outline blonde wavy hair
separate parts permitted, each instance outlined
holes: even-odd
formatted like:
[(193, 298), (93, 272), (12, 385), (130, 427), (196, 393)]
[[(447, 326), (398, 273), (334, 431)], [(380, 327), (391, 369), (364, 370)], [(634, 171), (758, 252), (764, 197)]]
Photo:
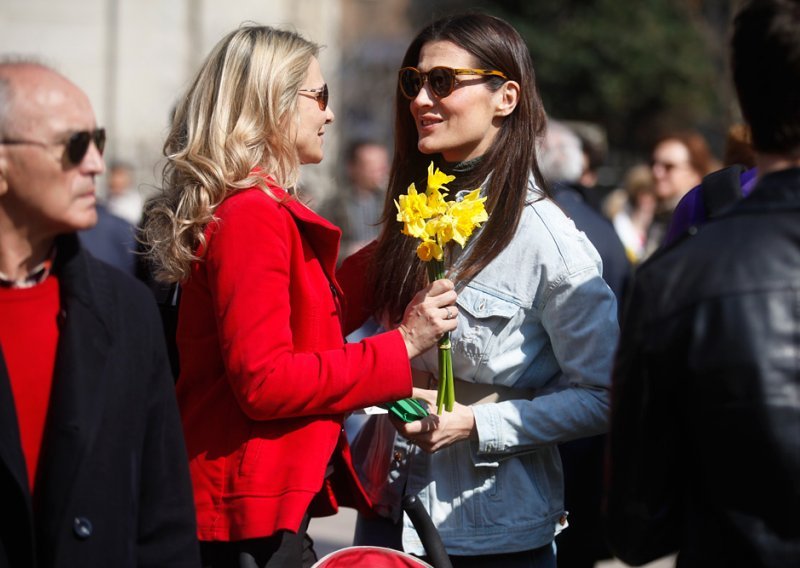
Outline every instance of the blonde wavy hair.
[(292, 123), (297, 120), (297, 93), (306, 77), (311, 58), (318, 56), (319, 46), (293, 32), (247, 24), (228, 34), (212, 50), (187, 92), (178, 103), (164, 149), (167, 160), (163, 172), (162, 190), (146, 205), (142, 237), (155, 277), (162, 282), (181, 282), (189, 276), (191, 263), (200, 259), (196, 251), (205, 249), (204, 228), (213, 219), (215, 209), (232, 192), (256, 186), (275, 198), (261, 177), (253, 174), (253, 169), (258, 167), (291, 193), (298, 179), (300, 161), (296, 151)]

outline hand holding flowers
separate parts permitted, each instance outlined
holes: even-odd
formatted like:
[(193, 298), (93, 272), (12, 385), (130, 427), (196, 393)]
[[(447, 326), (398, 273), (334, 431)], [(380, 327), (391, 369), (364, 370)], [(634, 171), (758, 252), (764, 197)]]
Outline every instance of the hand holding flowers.
[[(468, 439), (477, 440), (478, 435), (472, 408), (455, 402), (453, 410), (441, 415), (429, 415), (419, 420), (403, 424), (397, 426), (399, 433), (427, 453), (434, 453), (459, 441)], [(414, 388), (413, 393), (414, 399), (421, 400), (433, 406), (437, 397), (437, 391)]]
[(452, 281), (441, 279), (433, 282), (422, 290), (418, 292), (406, 308), (402, 322), (399, 328), (405, 342), (409, 357), (412, 358), (426, 351), (437, 342), (438, 338), (457, 327), (455, 319), (446, 317), (443, 310), (448, 309), (455, 312), (455, 307), (445, 308), (454, 304), (457, 296)]

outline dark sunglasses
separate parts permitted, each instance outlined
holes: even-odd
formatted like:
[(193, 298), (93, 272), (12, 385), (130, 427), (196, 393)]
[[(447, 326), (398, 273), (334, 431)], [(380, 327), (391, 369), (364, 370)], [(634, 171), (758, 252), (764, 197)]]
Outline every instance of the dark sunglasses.
[(329, 92), (327, 84), (324, 84), (322, 88), (314, 89), (299, 89), (299, 93), (308, 93), (316, 99), (318, 104), (321, 111), (325, 111), (328, 105), (329, 96)]
[(399, 85), (404, 97), (413, 100), (419, 93), (427, 79), (432, 93), (438, 98), (443, 98), (449, 95), (460, 82), (456, 77), (460, 75), (478, 75), (482, 77), (488, 77), (495, 76), (507, 80), (507, 78), (501, 71), (482, 69), (453, 68), (437, 66), (424, 73), (414, 67), (405, 67), (399, 70)]
[(99, 152), (102, 156), (104, 150), (106, 139), (106, 133), (104, 127), (92, 130), (73, 132), (65, 142), (47, 143), (36, 141), (17, 139), (5, 139), (0, 143), (8, 145), (33, 145), (45, 148), (58, 145), (65, 145), (65, 154), (69, 163), (73, 165), (77, 165), (81, 163), (88, 151), (90, 143), (93, 141)]

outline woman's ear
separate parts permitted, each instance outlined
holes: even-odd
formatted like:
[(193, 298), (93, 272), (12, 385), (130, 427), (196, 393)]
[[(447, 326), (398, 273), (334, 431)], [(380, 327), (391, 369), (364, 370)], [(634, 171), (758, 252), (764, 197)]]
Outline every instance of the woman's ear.
[(495, 114), (495, 116), (504, 117), (510, 115), (514, 110), (519, 102), (520, 90), (520, 86), (516, 81), (508, 80), (502, 86), (495, 94), (498, 96), (498, 102)]

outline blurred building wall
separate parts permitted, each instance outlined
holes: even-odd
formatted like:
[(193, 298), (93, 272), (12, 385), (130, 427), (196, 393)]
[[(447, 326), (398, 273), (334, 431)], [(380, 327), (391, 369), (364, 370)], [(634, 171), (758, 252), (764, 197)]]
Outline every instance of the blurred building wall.
[(393, 136), (394, 103), (397, 75), (405, 51), (415, 31), (408, 21), (410, 0), (343, 0), (343, 18), (346, 23), (343, 27), (341, 46), (342, 132), (344, 143), (360, 138), (371, 138), (391, 145)]
[[(108, 127), (109, 141), (106, 152), (107, 161), (118, 159), (132, 162), (137, 170), (140, 189), (146, 193), (159, 183), (161, 150), (172, 107), (211, 48), (225, 34), (246, 21), (293, 29), (325, 47), (320, 57), (323, 72), (333, 92), (337, 94), (340, 59), (341, 1), (335, 0), (1, 0), (0, 5), (0, 54), (30, 56), (54, 67), (71, 79), (87, 92), (94, 106), (99, 124)], [(337, 127), (326, 132), (326, 160), (304, 173), (303, 184), (311, 196), (325, 194), (331, 190), (335, 167)], [(334, 96), (331, 102), (336, 113), (340, 101)]]

